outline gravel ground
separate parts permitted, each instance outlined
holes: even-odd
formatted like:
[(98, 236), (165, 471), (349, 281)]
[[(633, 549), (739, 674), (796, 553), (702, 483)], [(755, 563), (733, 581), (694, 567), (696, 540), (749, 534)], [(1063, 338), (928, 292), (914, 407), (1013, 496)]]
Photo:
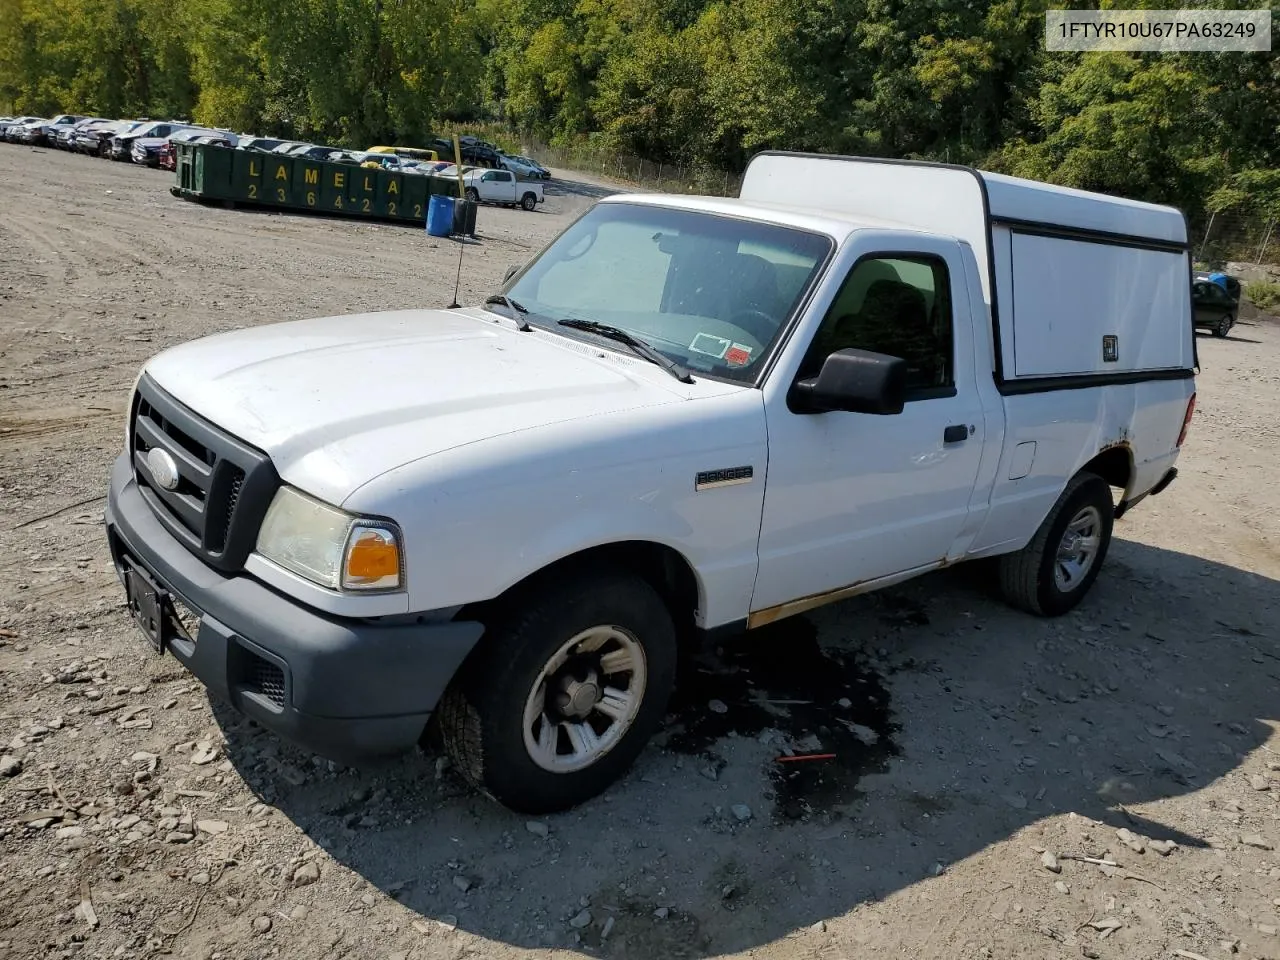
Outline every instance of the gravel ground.
[[(794, 619), (710, 652), (685, 680), (664, 732), (624, 782), (585, 808), (540, 821), (520, 819), (469, 792), (431, 752), (374, 770), (347, 770), (289, 748), (211, 701), (174, 660), (153, 657), (125, 614), (100, 525), (108, 465), (122, 443), (125, 393), (141, 362), (161, 348), (201, 335), (267, 321), (451, 302), (459, 245), (404, 227), (198, 207), (170, 197), (166, 174), (93, 159), (0, 145), (6, 211), (0, 221), (0, 915), (0, 957), (448, 958), (532, 956), (834, 958), (871, 956), (1185, 958), (1280, 957), (1280, 756), (1273, 726), (1280, 702), (1280, 561), (1276, 449), (1280, 449), (1280, 328), (1242, 324), (1228, 340), (1201, 339), (1200, 409), (1172, 487), (1117, 524), (1118, 540), (1089, 601), (1061, 621), (1032, 620), (990, 599), (985, 567), (961, 568)], [(607, 187), (555, 181), (538, 213), (482, 209), (480, 241), (464, 249), (460, 300), (475, 302)], [(833, 761), (778, 763), (787, 749), (834, 751)]]

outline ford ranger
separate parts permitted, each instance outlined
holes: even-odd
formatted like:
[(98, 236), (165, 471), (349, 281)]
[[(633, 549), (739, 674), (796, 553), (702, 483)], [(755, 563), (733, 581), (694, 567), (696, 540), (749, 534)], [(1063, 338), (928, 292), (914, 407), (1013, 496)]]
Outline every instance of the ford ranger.
[(329, 757), (352, 762), (414, 748), (433, 722), (461, 773), (501, 803), (529, 813), (563, 809), (592, 797), (625, 772), (664, 716), (682, 645), (751, 628), (962, 561), (988, 557), (1009, 601), (1033, 615), (1058, 616), (1079, 604), (1103, 567), (1116, 518), (1168, 485), (1193, 411), (1195, 362), (1186, 224), (1179, 211), (944, 165), (766, 153), (751, 162), (739, 198), (621, 195), (597, 203), (478, 307), (406, 310), (266, 325), (175, 346), (147, 362), (130, 394), (126, 446), (111, 471), (106, 529), (131, 612), (156, 650), (176, 656), (216, 695), (278, 734)]

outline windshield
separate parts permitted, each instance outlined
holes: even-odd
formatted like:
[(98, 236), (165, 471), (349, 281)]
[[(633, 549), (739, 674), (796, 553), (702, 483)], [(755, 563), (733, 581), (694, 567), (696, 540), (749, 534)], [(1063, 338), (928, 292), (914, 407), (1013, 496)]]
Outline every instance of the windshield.
[(739, 382), (752, 382), (778, 340), (781, 332), (834, 246), (829, 237), (796, 229), (713, 214), (630, 203), (600, 203), (568, 229), (502, 291), (527, 309), (532, 323), (578, 318), (619, 327), (697, 373)]

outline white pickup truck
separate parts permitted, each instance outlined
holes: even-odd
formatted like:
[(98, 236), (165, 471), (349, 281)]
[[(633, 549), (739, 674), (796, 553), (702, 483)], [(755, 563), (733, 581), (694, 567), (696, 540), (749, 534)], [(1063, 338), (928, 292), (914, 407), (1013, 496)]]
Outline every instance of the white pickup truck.
[(483, 169), (477, 168), (463, 174), (463, 180), (466, 198), (475, 201), (499, 204), (511, 207), (518, 206), (527, 211), (533, 211), (539, 203), (544, 202), (543, 184), (536, 182), (521, 180), (511, 170)]
[(654, 195), (609, 197), (575, 222), (480, 308), (408, 310), (267, 325), (179, 345), (148, 361), (130, 396), (126, 448), (111, 472), (107, 517), (110, 545), (136, 619), (157, 649), (171, 652), (215, 693), (274, 732), (348, 762), (414, 747), (433, 721), (462, 774), (509, 807), (532, 812), (564, 809), (596, 794), (626, 770), (663, 718), (681, 645), (757, 626), (961, 561), (991, 556), (1007, 598), (1032, 614), (1059, 615), (1080, 602), (1104, 564), (1115, 517), (1168, 485), (1193, 411), (1195, 361), (1186, 225), (1179, 211), (948, 166), (769, 153), (751, 161), (739, 199)]

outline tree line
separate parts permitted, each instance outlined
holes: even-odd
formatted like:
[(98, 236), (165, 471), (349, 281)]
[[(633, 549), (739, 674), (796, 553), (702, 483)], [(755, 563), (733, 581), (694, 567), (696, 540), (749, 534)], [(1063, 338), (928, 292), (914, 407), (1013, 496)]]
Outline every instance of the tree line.
[(657, 162), (736, 171), (759, 149), (775, 148), (945, 160), (1189, 208), (1280, 216), (1280, 58), (1270, 53), (1070, 54), (1044, 52), (1044, 0), (330, 0), (0, 0), (0, 109), (44, 115), (59, 109), (103, 115), (180, 117), (237, 130), (351, 145), (418, 141), (446, 126), (493, 120), (557, 144), (584, 140)]

